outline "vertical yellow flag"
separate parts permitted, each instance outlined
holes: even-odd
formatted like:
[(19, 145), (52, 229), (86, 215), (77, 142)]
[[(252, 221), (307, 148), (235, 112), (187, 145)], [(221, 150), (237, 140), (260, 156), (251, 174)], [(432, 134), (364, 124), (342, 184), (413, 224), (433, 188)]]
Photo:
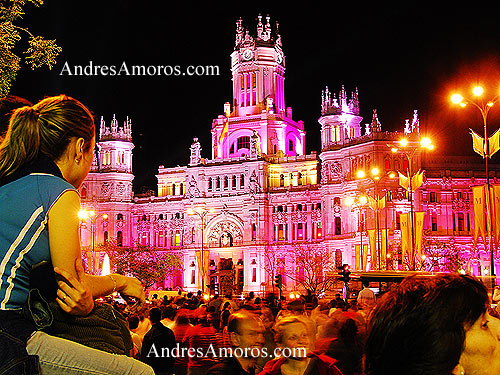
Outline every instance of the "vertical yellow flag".
[(415, 212), (415, 218), (414, 222), (415, 226), (415, 246), (419, 259), (421, 259), (422, 255), (422, 249), (423, 231), (424, 217), (425, 213), (423, 212)]
[(400, 186), (404, 188), (405, 190), (409, 190), (410, 184), (410, 180), (407, 176), (402, 174), (402, 173), (398, 171), (399, 177), (399, 182)]
[(368, 246), (369, 245), (363, 245), (362, 258), (363, 261), (362, 266), (362, 270), (365, 271), (366, 271), (367, 265)]
[(408, 253), (409, 258), (410, 256), (410, 240), (411, 242), (410, 230), (409, 213), (400, 213), (401, 240), (402, 254), (402, 261), (404, 265), (404, 261), (406, 253)]
[(484, 158), (485, 157), (486, 157), (485, 145), (484, 138), (483, 138), (472, 130), (473, 129), (470, 129), (472, 137), (473, 143), (473, 150)]
[(197, 262), (198, 268), (198, 281), (199, 289), (201, 289), (202, 283), (203, 272), (202, 271), (202, 265), (201, 250), (197, 250), (196, 253)]
[(484, 242), (486, 243), (486, 238), (485, 231), (486, 233), (485, 224), (485, 192), (484, 185), (472, 187), (473, 199), (474, 223), (474, 230), (473, 234), (474, 242), (474, 250), (476, 246), (479, 236), (482, 236)]
[(229, 119), (226, 117), (224, 121), (224, 123), (223, 128), (219, 137), (219, 143), (222, 143), (225, 139), (228, 132), (228, 127)]
[(358, 270), (362, 270), (361, 263), (361, 249), (360, 245), (355, 245), (355, 269)]
[(205, 285), (208, 285), (207, 278), (208, 280), (209, 260), (209, 251), (205, 250), (204, 249), (203, 256), (203, 265), (202, 262), (201, 250), (197, 250), (196, 253), (197, 260), (199, 272), (198, 271), (199, 281), (199, 285), (201, 289), (202, 283), (202, 279), (204, 279), (205, 283)]
[(413, 176), (412, 177), (412, 190), (417, 190), (423, 183), (423, 177), (424, 171), (419, 171)]
[(377, 255), (377, 233), (375, 229), (369, 229), (368, 232), (370, 248), (371, 260), (371, 269), (376, 269), (378, 268)]
[(388, 233), (388, 229), (381, 229), (381, 260), (382, 264), (386, 264), (387, 256)]
[(491, 158), (493, 154), (495, 154), (500, 148), (500, 129), (496, 129), (498, 130), (491, 136), (488, 139), (489, 148), (488, 157)]
[(500, 185), (496, 185), (494, 186), (490, 186), (492, 211), (492, 226), (493, 232), (495, 248), (498, 252), (498, 247), (500, 244)]
[(377, 205), (379, 210), (381, 210), (385, 208), (385, 197), (383, 197), (378, 200), (378, 205)]

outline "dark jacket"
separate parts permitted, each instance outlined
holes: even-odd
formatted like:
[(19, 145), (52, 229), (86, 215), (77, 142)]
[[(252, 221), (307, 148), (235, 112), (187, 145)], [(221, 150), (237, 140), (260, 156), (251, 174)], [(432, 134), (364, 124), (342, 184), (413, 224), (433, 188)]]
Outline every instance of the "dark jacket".
[[(150, 330), (145, 335), (142, 343), (141, 356), (141, 361), (151, 366), (154, 370), (156, 374), (170, 374), (173, 369), (175, 358), (171, 355), (173, 350), (176, 346), (175, 336), (172, 330), (165, 326), (160, 322), (158, 322), (153, 324)], [(168, 348), (168, 356), (166, 351), (162, 351), (162, 348)]]
[(26, 348), (26, 343), (31, 334), (35, 331), (35, 327), (25, 318), (19, 312), (4, 310), (0, 310), (0, 374), (13, 375), (32, 375), (40, 373), (39, 360), (38, 356), (28, 355)]
[(29, 293), (27, 302), (22, 310), (0, 310), (0, 374), (5, 375), (36, 375), (40, 373), (39, 357), (35, 355), (28, 355), (26, 348), (26, 344), (32, 333), (38, 329), (42, 329), (48, 326), (52, 323), (52, 317), (48, 305), (42, 297), (37, 289), (32, 289)]
[[(311, 362), (308, 368), (312, 366), (311, 374), (318, 375), (342, 375), (342, 372), (337, 368), (335, 364), (337, 361), (334, 359), (325, 355), (310, 354)], [(281, 375), (281, 365), (285, 362), (287, 358), (282, 357), (270, 361), (266, 364), (264, 368), (258, 375)]]
[(236, 358), (232, 357), (228, 357), (223, 359), (219, 362), (210, 368), (206, 374), (207, 375), (254, 375), (254, 372), (248, 372), (243, 369), (241, 365)]

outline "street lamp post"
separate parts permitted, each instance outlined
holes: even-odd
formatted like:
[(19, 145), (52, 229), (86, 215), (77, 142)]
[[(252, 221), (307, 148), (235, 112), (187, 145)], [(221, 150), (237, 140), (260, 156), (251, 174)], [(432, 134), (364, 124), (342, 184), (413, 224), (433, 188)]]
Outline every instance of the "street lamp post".
[(408, 199), (410, 203), (410, 213), (411, 245), (412, 258), (410, 261), (411, 270), (415, 270), (415, 236), (414, 213), (414, 207), (413, 192), (420, 186), (415, 186), (412, 179), (419, 173), (417, 172), (414, 176), (412, 169), (413, 159), (417, 151), (425, 149), (429, 150), (433, 150), (434, 146), (429, 138), (424, 137), (416, 140), (413, 139), (403, 138), (399, 141), (399, 146), (389, 145), (393, 153), (401, 152), (406, 157), (408, 164), (407, 168), (405, 172), (408, 179)]
[(90, 230), (91, 234), (91, 245), (92, 249), (91, 266), (90, 265), (89, 270), (93, 275), (97, 274), (96, 264), (95, 243), (96, 231), (96, 227), (95, 229), (97, 219), (100, 217), (105, 220), (109, 219), (107, 214), (98, 214), (92, 210), (88, 211), (84, 209), (82, 209), (78, 212), (78, 216), (81, 222), (80, 229), (80, 241), (81, 239), (81, 226), (88, 217), (90, 220), (91, 226)]
[(200, 262), (202, 285), (202, 292), (205, 293), (206, 269), (205, 265), (204, 246), (204, 238), (205, 218), (208, 213), (214, 213), (214, 208), (208, 209), (202, 207), (197, 207), (193, 209), (189, 208), (186, 212), (190, 215), (196, 215), (200, 217), (201, 221), (201, 241), (200, 252), (201, 258)]
[[(385, 175), (380, 176), (380, 169), (376, 167), (371, 169), (371, 175), (369, 176), (362, 170), (358, 171), (356, 175), (358, 179), (370, 178), (374, 185), (374, 193), (375, 207), (374, 207), (376, 218), (377, 243), (378, 269), (381, 270), (381, 251), (382, 243), (380, 229), (380, 225), (379, 188), (378, 184), (385, 178), (393, 179), (395, 176), (395, 174), (391, 172)], [(384, 210), (385, 216), (385, 230), (387, 230), (387, 209)], [(385, 237), (386, 249), (388, 244), (388, 238), (387, 234)], [(384, 208), (386, 208), (386, 202), (384, 202)], [(386, 190), (383, 191), (386, 192)]]
[(490, 193), (490, 185), (488, 165), (488, 160), (496, 150), (493, 151), (490, 147), (488, 136), (487, 123), (488, 114), (493, 105), (500, 101), (500, 94), (488, 101), (484, 101), (483, 98), (484, 89), (480, 85), (473, 88), (472, 92), (476, 100), (465, 98), (459, 94), (455, 94), (451, 96), (451, 100), (454, 104), (458, 104), (463, 108), (470, 104), (479, 110), (482, 116), (484, 137), (482, 150), (476, 150), (476, 152), (480, 153), (485, 160), (485, 168), (487, 188), (486, 199), (486, 205), (488, 224), (488, 244), (490, 252), (490, 264), (492, 279), (492, 289), (496, 283), (495, 277), (496, 275), (494, 264), (494, 260), (492, 236), (492, 215)]
[(362, 218), (361, 212), (364, 207), (365, 209), (368, 202), (368, 198), (364, 195), (361, 195), (354, 198), (350, 197), (346, 198), (345, 201), (346, 206), (351, 207), (351, 211), (358, 210), (358, 227), (360, 234), (360, 264), (361, 270), (364, 270), (365, 264), (363, 264), (363, 253), (364, 255), (363, 242), (364, 221)]

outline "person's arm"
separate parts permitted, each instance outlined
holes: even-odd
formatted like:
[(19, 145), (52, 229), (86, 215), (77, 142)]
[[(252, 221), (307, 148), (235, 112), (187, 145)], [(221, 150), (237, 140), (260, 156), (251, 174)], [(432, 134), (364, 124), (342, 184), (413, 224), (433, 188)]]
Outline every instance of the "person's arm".
[(89, 275), (85, 273), (81, 264), (81, 253), (78, 229), (79, 224), (78, 213), (80, 209), (80, 200), (78, 194), (74, 191), (67, 191), (61, 195), (51, 208), (49, 212), (49, 243), (52, 262), (55, 271), (58, 276), (59, 289), (57, 293), (57, 301), (63, 310), (73, 315), (87, 315), (92, 309), (94, 299), (117, 291), (127, 296), (138, 298), (141, 302), (145, 302), (145, 294), (142, 285), (137, 279), (115, 274), (108, 276), (99, 276)]

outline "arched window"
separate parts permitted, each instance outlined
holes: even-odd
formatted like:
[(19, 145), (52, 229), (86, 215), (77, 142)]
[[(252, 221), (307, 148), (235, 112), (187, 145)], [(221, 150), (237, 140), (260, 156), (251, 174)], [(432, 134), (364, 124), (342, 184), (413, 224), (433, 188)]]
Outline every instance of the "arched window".
[(118, 213), (117, 216), (117, 220), (123, 220), (123, 214), (122, 213)]
[(279, 186), (282, 187), (284, 186), (284, 180), (285, 182), (284, 174), (281, 174), (280, 177), (280, 181)]
[(406, 171), (409, 169), (409, 164), (408, 159), (405, 158), (403, 161), (403, 170)]
[(294, 151), (294, 144), (293, 140), (290, 139), (288, 145), (289, 151), (291, 151), (289, 152)]
[(400, 164), (399, 159), (394, 159), (394, 170), (396, 171), (400, 170)]
[(248, 136), (242, 136), (237, 139), (237, 151), (241, 149), (250, 149), (250, 137)]
[(212, 179), (211, 176), (208, 180), (208, 191), (212, 191)]
[(123, 235), (122, 231), (118, 231), (117, 234), (117, 246), (122, 247), (123, 245)]

